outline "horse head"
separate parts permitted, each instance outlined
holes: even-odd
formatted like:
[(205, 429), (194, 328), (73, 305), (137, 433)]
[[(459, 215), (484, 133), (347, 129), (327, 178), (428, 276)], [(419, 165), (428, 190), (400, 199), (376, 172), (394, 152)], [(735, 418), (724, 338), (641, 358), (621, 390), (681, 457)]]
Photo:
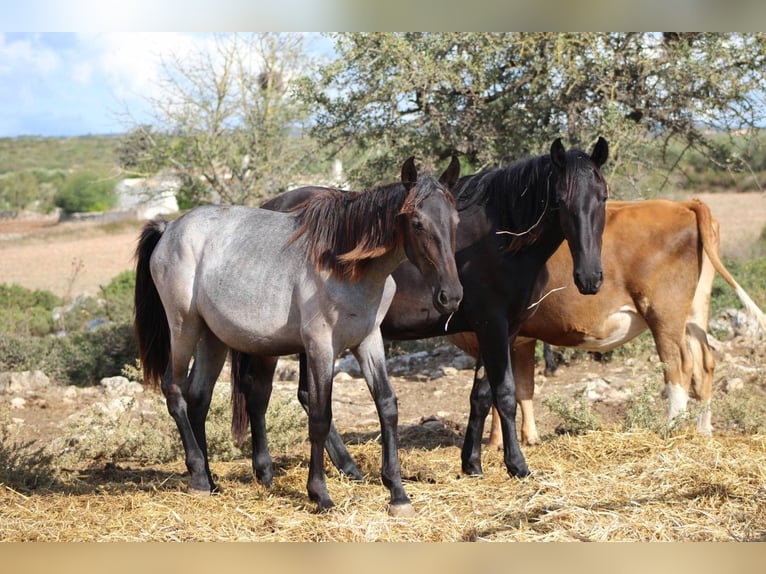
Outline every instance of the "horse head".
[(601, 262), (602, 235), (605, 223), (605, 207), (608, 194), (608, 186), (601, 172), (601, 168), (608, 158), (608, 142), (600, 136), (590, 156), (578, 150), (565, 151), (560, 139), (556, 139), (552, 144), (550, 153), (555, 177), (555, 197), (559, 210), (560, 225), (567, 240), (574, 264), (573, 279), (581, 294), (596, 294), (603, 282), (603, 273)]
[(455, 186), (459, 177), (460, 168), (457, 157), (453, 156), (450, 164), (438, 181), (428, 174), (418, 175), (413, 156), (409, 158), (402, 165), (401, 181), (408, 193), (400, 213), (405, 251), (408, 258), (418, 269), (432, 290), (434, 307), (442, 314), (450, 314), (456, 311), (462, 298), (462, 289), (455, 262), (456, 233), (458, 217), (454, 198), (450, 190)]

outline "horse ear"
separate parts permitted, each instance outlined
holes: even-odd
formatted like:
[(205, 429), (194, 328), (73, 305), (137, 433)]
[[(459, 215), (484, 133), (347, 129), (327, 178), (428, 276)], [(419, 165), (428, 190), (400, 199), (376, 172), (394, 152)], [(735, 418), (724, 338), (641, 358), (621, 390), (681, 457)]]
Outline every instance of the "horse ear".
[(594, 147), (593, 151), (591, 155), (591, 160), (600, 168), (607, 160), (609, 151), (608, 146), (608, 142), (603, 137), (599, 136), (598, 140)]
[(552, 143), (550, 152), (551, 158), (555, 166), (564, 171), (566, 164), (566, 152), (561, 140), (561, 138), (558, 138)]
[(439, 179), (440, 183), (450, 190), (454, 189), (460, 176), (460, 164), (456, 154), (453, 154), (449, 165)]
[(407, 191), (411, 189), (417, 181), (418, 176), (416, 167), (415, 166), (415, 157), (411, 156), (406, 160), (402, 166), (401, 175), (401, 181)]

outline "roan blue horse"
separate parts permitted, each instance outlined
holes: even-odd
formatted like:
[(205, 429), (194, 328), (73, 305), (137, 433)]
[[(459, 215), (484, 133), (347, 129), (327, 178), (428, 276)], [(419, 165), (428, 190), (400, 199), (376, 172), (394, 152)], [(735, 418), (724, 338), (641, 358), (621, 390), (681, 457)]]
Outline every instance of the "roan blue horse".
[[(608, 158), (608, 142), (599, 137), (591, 155), (576, 149), (566, 151), (559, 138), (554, 141), (548, 154), (519, 160), (509, 165), (461, 178), (455, 190), (460, 218), (457, 231), (456, 261), (465, 296), (455, 315), (445, 313), (432, 303), (428, 288), (412, 265), (404, 263), (393, 273), (398, 289), (381, 327), (383, 337), (391, 339), (416, 339), (467, 331), (476, 332), (489, 386), (475, 383), (471, 395), (471, 410), (462, 452), (462, 469), (468, 475), (482, 474), (480, 455), (484, 421), (492, 403), (497, 408), (501, 421), (506, 469), (511, 476), (525, 477), (529, 471), (518, 441), (515, 422), (516, 400), (508, 340), (515, 337), (521, 324), (533, 313), (547, 280), (546, 262), (566, 238), (574, 264), (574, 281), (581, 294), (597, 293), (603, 279), (600, 257), (608, 187), (600, 169)], [(232, 355), (232, 378), (235, 394), (239, 380), (257, 380), (256, 387), (263, 385), (263, 379), (272, 377), (276, 362), (274, 357), (241, 357), (235, 351)], [(336, 467), (353, 478), (361, 479), (361, 474), (346, 449), (338, 432), (332, 426), (327, 445), (328, 452)], [(287, 192), (264, 204), (265, 208), (286, 210), (306, 196)], [(248, 419), (239, 412), (241, 401), (234, 401), (233, 425), (235, 439), (242, 437)], [(256, 419), (266, 410), (262, 405), (257, 410), (249, 400), (248, 409), (252, 432), (264, 425)], [(302, 357), (299, 399), (305, 406), (307, 398)], [(253, 450), (253, 460), (265, 456)]]
[[(210, 493), (216, 488), (208, 465), (205, 423), (213, 388), (230, 348), (256, 356), (306, 353), (309, 424), (311, 451), (307, 491), (320, 510), (332, 507), (323, 471), (323, 447), (332, 421), (331, 398), (334, 358), (349, 347), (359, 361), (378, 410), (382, 437), (382, 482), (390, 489), (390, 514), (407, 515), (414, 511), (402, 484), (397, 445), (398, 413), (395, 394), (386, 374), (383, 342), (379, 327), (397, 289), (390, 274), (406, 258), (417, 268), (433, 296), (433, 305), (447, 316), (457, 309), (462, 295), (454, 258), (457, 217), (454, 198), (449, 191), (460, 174), (456, 157), (438, 182), (429, 175), (418, 176), (412, 157), (403, 164), (401, 182), (354, 195), (322, 188), (292, 214), (238, 206), (197, 207), (173, 222), (153, 221), (145, 225), (138, 243), (134, 323), (145, 380), (157, 383), (160, 378), (168, 409), (177, 424), (185, 452), (190, 492)], [(270, 381), (267, 390), (257, 389), (254, 397), (268, 404)], [(256, 465), (271, 472), (270, 458)]]

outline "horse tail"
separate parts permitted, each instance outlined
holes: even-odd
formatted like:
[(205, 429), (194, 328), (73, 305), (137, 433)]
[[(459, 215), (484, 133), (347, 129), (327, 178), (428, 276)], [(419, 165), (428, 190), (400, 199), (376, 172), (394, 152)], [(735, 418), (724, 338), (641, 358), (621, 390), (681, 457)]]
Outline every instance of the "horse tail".
[(699, 234), (704, 252), (710, 260), (716, 270), (733, 289), (750, 316), (756, 319), (761, 332), (766, 332), (766, 316), (748, 294), (737, 282), (726, 268), (720, 258), (718, 252), (719, 239), (718, 234), (719, 224), (714, 220), (707, 204), (695, 199), (687, 203), (689, 207), (696, 214)]
[(163, 220), (155, 220), (146, 224), (141, 233), (136, 251), (136, 283), (134, 299), (134, 331), (138, 345), (139, 357), (142, 366), (144, 380), (155, 385), (160, 381), (166, 370), (170, 355), (170, 333), (166, 314), (150, 271), (150, 258), (168, 223)]
[(249, 361), (249, 356), (241, 352), (232, 349), (230, 354), (231, 374), (231, 390), (232, 416), (231, 431), (233, 440), (238, 447), (242, 446), (246, 438), (249, 422), (246, 397), (242, 384), (242, 380), (247, 370)]

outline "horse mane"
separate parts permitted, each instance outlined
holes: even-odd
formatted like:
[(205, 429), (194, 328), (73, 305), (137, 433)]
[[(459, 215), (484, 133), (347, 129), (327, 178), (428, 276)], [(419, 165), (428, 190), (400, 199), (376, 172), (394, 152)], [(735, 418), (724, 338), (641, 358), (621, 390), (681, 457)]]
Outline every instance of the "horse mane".
[[(462, 211), (477, 204), (485, 207), (492, 218), (498, 233), (508, 234), (511, 238), (506, 250), (515, 252), (535, 242), (545, 229), (544, 219), (559, 206), (555, 194), (557, 176), (549, 153), (520, 159), (506, 166), (486, 169), (474, 175), (460, 178), (457, 211)], [(570, 150), (567, 154), (568, 159), (576, 159), (576, 169), (567, 169), (567, 196), (561, 199), (568, 202), (574, 189), (574, 175), (582, 159), (589, 156), (578, 150)]]
[(399, 230), (399, 216), (413, 212), (431, 192), (438, 188), (438, 184), (429, 175), (418, 177), (418, 184), (409, 191), (400, 183), (384, 185), (361, 193), (324, 188), (295, 208), (299, 225), (289, 241), (295, 241), (302, 237), (306, 246), (307, 257), (319, 269), (328, 269), (331, 274), (351, 280), (359, 280), (367, 263), (401, 245), (404, 239)]

